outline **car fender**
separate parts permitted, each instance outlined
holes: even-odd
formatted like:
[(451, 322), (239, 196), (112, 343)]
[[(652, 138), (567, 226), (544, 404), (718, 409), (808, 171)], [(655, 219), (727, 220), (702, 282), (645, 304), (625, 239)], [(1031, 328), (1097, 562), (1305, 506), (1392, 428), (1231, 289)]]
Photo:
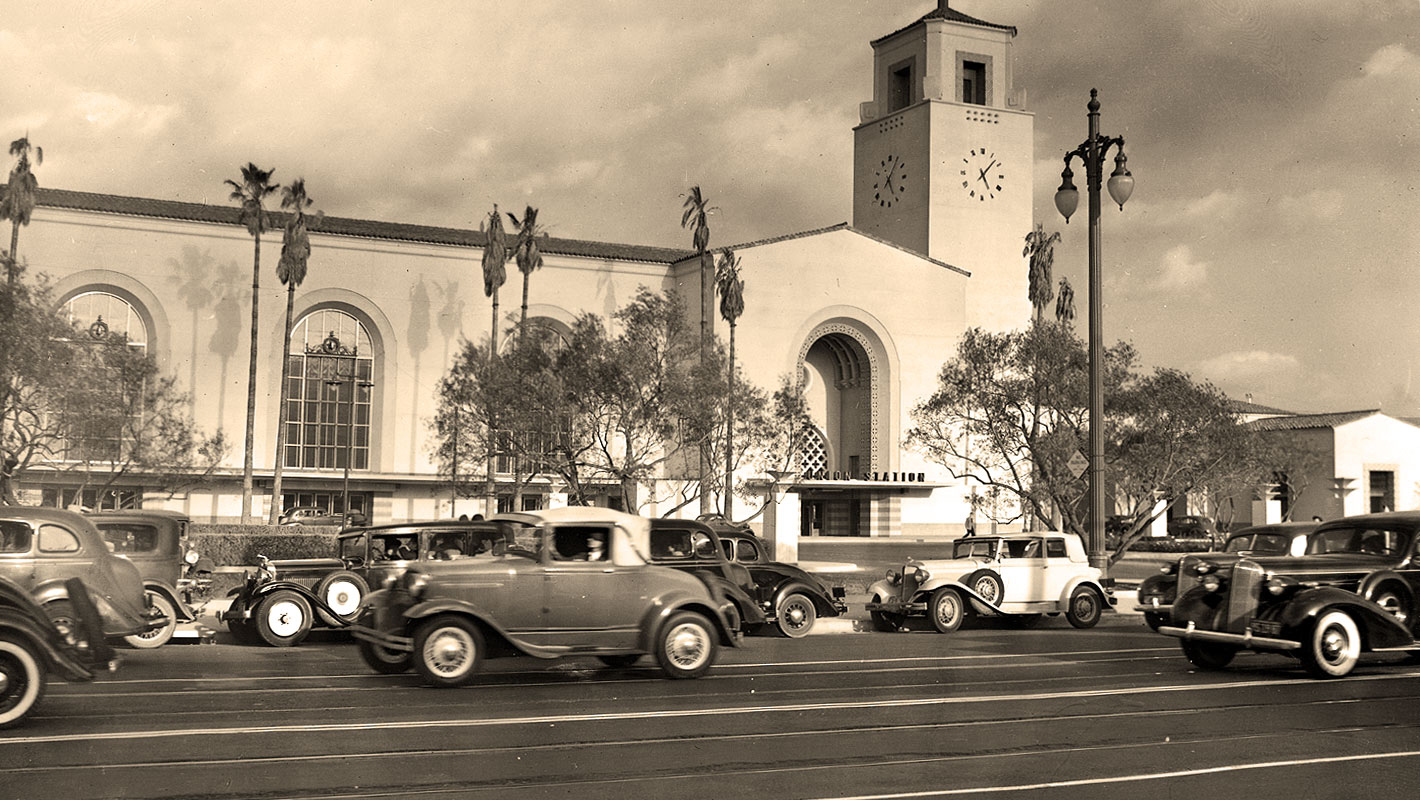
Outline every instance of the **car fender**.
[(748, 624), (761, 624), (767, 620), (765, 613), (756, 600), (741, 587), (708, 570), (698, 570), (693, 573), (704, 582), (714, 597), (718, 597), (733, 603), (738, 609), (743, 620)]
[(41, 606), (56, 600), (67, 600), (69, 595), (63, 580), (51, 580), (36, 585), (30, 593), (36, 603)]
[(1106, 591), (1098, 581), (1092, 578), (1077, 575), (1066, 584), (1057, 600), (1059, 608), (1063, 611), (1068, 607), (1070, 598), (1074, 591), (1083, 586), (1088, 586), (1098, 592), (1101, 599), (1107, 606), (1114, 606), (1115, 600), (1112, 593)]
[(1178, 581), (1175, 575), (1156, 574), (1145, 579), (1140, 585), (1137, 591), (1138, 596), (1142, 599), (1157, 594), (1160, 598), (1160, 602), (1166, 604), (1170, 603), (1176, 598)]
[(161, 581), (145, 581), (144, 589), (164, 596), (173, 606), (176, 612), (178, 622), (191, 622), (197, 617), (192, 611), (179, 597), (176, 591)]
[(71, 681), (88, 681), (94, 679), (94, 672), (72, 655), (74, 651), (62, 642), (53, 627), (36, 619), (29, 613), (11, 608), (0, 608), (0, 631), (21, 638), (40, 654), (46, 669), (58, 672), (65, 679)]
[(1400, 587), (1410, 599), (1412, 611), (1415, 607), (1415, 597), (1409, 582), (1396, 572), (1392, 570), (1382, 570), (1370, 574), (1363, 578), (1358, 587), (1357, 594), (1368, 600), (1372, 600), (1378, 588), (1383, 584), (1392, 582)]
[(830, 597), (826, 596), (822, 589), (809, 585), (805, 582), (791, 579), (775, 589), (772, 608), (777, 609), (784, 598), (793, 593), (801, 593), (810, 598), (814, 604), (816, 612), (821, 616), (837, 616), (838, 612), (834, 606)]
[(894, 597), (898, 594), (898, 585), (895, 585), (886, 579), (880, 579), (869, 586), (867, 591), (868, 597), (876, 596), (883, 600)]
[(663, 623), (674, 614), (681, 611), (691, 611), (701, 614), (710, 620), (719, 636), (721, 645), (735, 647), (739, 646), (739, 638), (728, 627), (722, 613), (717, 609), (712, 607), (702, 598), (695, 597), (689, 593), (675, 592), (658, 598), (644, 614), (641, 623), (641, 648), (644, 652), (653, 653), (658, 648), (655, 639)]
[(434, 600), (419, 602), (404, 611), (402, 615), (405, 622), (405, 631), (411, 631), (420, 621), (442, 614), (453, 614), (470, 619), (492, 637), (503, 642), (510, 648), (521, 654), (542, 659), (552, 659), (567, 655), (565, 649), (544, 647), (529, 643), (505, 629), (496, 621), (494, 616), (476, 604), (453, 598), (439, 598)]
[(1354, 593), (1334, 587), (1324, 586), (1300, 591), (1289, 599), (1279, 616), (1284, 636), (1302, 641), (1315, 620), (1324, 610), (1337, 609), (1351, 614), (1362, 631), (1367, 648), (1403, 647), (1413, 643), (1414, 638), (1402, 623), (1380, 606)]

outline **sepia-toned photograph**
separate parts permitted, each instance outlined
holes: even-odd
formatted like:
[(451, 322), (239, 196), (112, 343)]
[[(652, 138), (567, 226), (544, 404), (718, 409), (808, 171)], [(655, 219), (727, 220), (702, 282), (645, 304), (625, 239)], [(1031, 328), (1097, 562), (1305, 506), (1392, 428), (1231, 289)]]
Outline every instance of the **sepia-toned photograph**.
[(875, 800), (922, 798), (1354, 798), (1403, 796), (1420, 777), (1420, 513), (1420, 5), (1414, 0), (856, 0), (252, 2), (13, 0), (0, 17), (0, 465), (0, 800), (469, 798)]

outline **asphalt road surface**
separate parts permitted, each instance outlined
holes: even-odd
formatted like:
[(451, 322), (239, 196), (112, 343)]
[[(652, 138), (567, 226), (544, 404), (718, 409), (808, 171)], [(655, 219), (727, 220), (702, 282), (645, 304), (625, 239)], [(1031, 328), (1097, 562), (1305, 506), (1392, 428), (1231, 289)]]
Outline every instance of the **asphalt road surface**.
[(51, 683), (46, 698), (23, 728), (0, 732), (0, 798), (72, 800), (121, 797), (480, 798), (896, 798), (939, 797), (1242, 798), (1399, 797), (1420, 780), (1420, 669), (1392, 657), (1368, 658), (1347, 680), (1312, 681), (1284, 657), (1241, 655), (1226, 672), (1193, 671), (1172, 640), (1146, 631), (1135, 616), (1111, 615), (1096, 629), (1081, 632), (1054, 618), (1029, 631), (991, 625), (943, 635), (932, 632), (823, 634), (800, 640), (752, 637), (740, 649), (726, 650), (709, 676), (693, 681), (664, 680), (649, 658), (629, 669), (606, 669), (593, 659), (491, 661), (475, 684), (461, 689), (425, 689), (413, 675), (379, 676), (364, 666), (348, 639), (327, 633), (292, 649), (189, 644), (126, 653), (121, 670), (90, 685)]

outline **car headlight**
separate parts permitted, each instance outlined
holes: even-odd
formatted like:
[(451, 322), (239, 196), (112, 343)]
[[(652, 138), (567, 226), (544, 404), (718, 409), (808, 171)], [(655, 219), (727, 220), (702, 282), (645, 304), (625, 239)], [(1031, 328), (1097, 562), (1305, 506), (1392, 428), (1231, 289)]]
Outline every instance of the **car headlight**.
[(1222, 588), (1222, 580), (1220, 576), (1216, 574), (1208, 574), (1201, 579), (1200, 584), (1205, 590), (1211, 593), (1216, 593)]
[(930, 580), (931, 574), (928, 570), (919, 567), (917, 571), (917, 579), (919, 584), (924, 583)]
[(1210, 563), (1205, 562), (1195, 565), (1195, 573), (1201, 576), (1206, 575), (1214, 571), (1215, 567)]
[(404, 574), (403, 582), (404, 590), (413, 597), (418, 598), (423, 592), (427, 586), (429, 580), (428, 575), (422, 572), (410, 571)]
[(885, 575), (889, 583), (895, 586), (900, 584), (902, 580), (902, 572), (895, 568), (890, 568), (886, 571)]
[(1268, 575), (1265, 580), (1264, 587), (1267, 592), (1274, 596), (1279, 596), (1292, 586), (1297, 584), (1291, 579), (1274, 575)]
[(1161, 565), (1159, 569), (1159, 574), (1167, 576), (1175, 574), (1178, 568), (1178, 564), (1175, 562), (1171, 562), (1166, 564)]
[(189, 550), (184, 557), (185, 564), (194, 565), (200, 560), (200, 554), (194, 550)]
[(400, 576), (394, 575), (389, 575), (384, 580), (382, 584), (382, 588), (387, 591), (392, 591), (399, 585)]

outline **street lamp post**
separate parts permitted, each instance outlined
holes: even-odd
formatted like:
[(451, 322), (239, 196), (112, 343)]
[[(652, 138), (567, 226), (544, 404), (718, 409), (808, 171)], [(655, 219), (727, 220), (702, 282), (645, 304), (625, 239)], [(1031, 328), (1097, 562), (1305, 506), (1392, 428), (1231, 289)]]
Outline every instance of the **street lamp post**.
[(1055, 196), (1055, 205), (1067, 221), (1078, 205), (1078, 192), (1072, 182), (1071, 159), (1078, 156), (1086, 169), (1089, 206), (1089, 409), (1089, 557), (1092, 565), (1104, 571), (1108, 568), (1104, 533), (1105, 512), (1102, 482), (1103, 462), (1103, 367), (1101, 261), (1100, 248), (1100, 196), (1104, 159), (1111, 147), (1116, 147), (1115, 167), (1107, 183), (1108, 192), (1121, 209), (1132, 193), (1134, 181), (1126, 165), (1123, 137), (1103, 137), (1099, 131), (1099, 103), (1096, 89), (1091, 89), (1091, 99), (1088, 104), (1088, 138), (1078, 148), (1065, 154), (1061, 185)]

